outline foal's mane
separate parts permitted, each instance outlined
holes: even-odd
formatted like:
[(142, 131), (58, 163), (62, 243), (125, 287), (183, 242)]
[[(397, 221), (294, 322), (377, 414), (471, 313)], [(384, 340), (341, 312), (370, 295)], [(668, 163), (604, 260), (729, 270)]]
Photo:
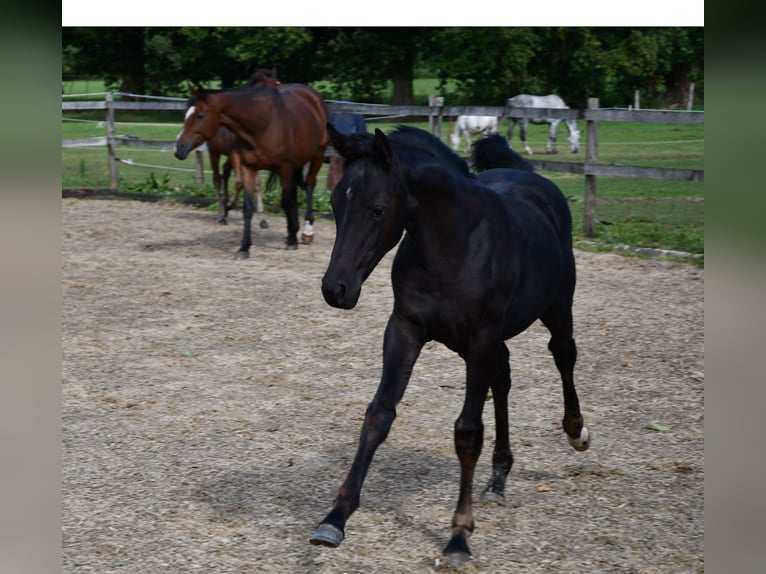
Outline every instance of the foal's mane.
[(436, 163), (456, 176), (462, 177), (475, 178), (475, 175), (471, 173), (467, 162), (446, 145), (437, 137), (426, 131), (408, 126), (400, 125), (389, 136), (392, 148), (398, 152), (399, 159), (412, 168), (422, 167)]

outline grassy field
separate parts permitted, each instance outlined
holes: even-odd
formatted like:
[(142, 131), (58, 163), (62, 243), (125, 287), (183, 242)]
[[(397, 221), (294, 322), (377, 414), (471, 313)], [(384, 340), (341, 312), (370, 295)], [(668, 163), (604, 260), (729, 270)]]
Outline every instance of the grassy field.
[[(674, 250), (700, 255), (704, 254), (704, 187), (701, 183), (612, 177), (599, 177), (597, 181), (596, 238), (586, 238), (595, 248), (612, 249), (617, 245)], [(673, 168), (704, 169), (704, 125), (645, 124), (600, 122), (598, 155), (600, 163)], [(198, 187), (194, 179), (194, 163), (192, 159), (181, 162), (174, 157), (170, 147), (164, 150), (122, 146), (117, 147), (117, 156), (128, 163), (118, 163), (119, 190), (214, 197), (208, 158), (205, 154), (205, 185)], [(105, 146), (62, 148), (62, 188), (109, 188), (109, 173)], [(182, 117), (181, 112), (119, 112), (115, 134), (150, 140), (173, 141), (180, 128)], [(102, 112), (67, 113), (62, 116), (62, 139), (81, 139), (107, 135)], [(585, 240), (582, 234), (584, 179), (581, 175), (542, 172), (556, 183), (570, 200), (575, 228), (575, 241)], [(571, 154), (566, 146), (566, 127), (559, 127), (559, 155), (550, 157), (544, 154), (548, 127), (529, 125), (528, 140), (537, 158), (584, 162), (584, 140), (579, 153)], [(321, 171), (314, 207), (320, 211), (329, 211), (329, 192), (324, 188), (326, 165)], [(275, 211), (279, 211), (279, 194), (274, 191), (266, 194), (266, 204)], [(387, 132), (397, 125), (395, 120), (367, 122)], [(451, 117), (442, 128), (442, 139), (447, 143), (452, 124)], [(427, 121), (409, 124), (427, 129)], [(501, 134), (506, 135), (507, 121), (501, 125)], [(514, 133), (511, 144), (518, 144), (518, 134)], [(704, 256), (695, 260), (704, 263)]]

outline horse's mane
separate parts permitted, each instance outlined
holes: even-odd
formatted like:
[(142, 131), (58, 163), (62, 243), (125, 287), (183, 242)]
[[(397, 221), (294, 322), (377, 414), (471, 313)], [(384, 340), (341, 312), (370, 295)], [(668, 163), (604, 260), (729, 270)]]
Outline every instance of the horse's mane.
[(465, 160), (458, 155), (438, 138), (426, 131), (408, 126), (399, 125), (389, 136), (392, 148), (398, 152), (399, 159), (412, 167), (416, 167), (436, 162), (443, 168), (460, 176), (474, 178)]

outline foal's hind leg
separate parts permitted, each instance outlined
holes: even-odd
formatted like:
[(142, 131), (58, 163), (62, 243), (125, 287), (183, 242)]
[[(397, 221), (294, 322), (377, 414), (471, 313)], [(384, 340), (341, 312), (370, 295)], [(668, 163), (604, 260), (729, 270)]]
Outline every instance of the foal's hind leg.
[(498, 371), (492, 379), (490, 385), (494, 405), (496, 437), (492, 461), (492, 475), (487, 486), (481, 495), (481, 502), (493, 502), (505, 504), (504, 491), (506, 478), (513, 464), (513, 458), (509, 442), (508, 407), (508, 396), (511, 386), (511, 378), (508, 349), (503, 342), (502, 347), (503, 361), (498, 361)]
[(584, 451), (590, 446), (591, 436), (584, 422), (580, 409), (578, 397), (575, 389), (573, 373), (577, 355), (576, 345), (573, 336), (571, 305), (567, 305), (565, 309), (551, 310), (540, 318), (552, 334), (548, 347), (551, 352), (562, 379), (564, 400), (564, 415), (562, 423), (570, 444), (575, 450)]

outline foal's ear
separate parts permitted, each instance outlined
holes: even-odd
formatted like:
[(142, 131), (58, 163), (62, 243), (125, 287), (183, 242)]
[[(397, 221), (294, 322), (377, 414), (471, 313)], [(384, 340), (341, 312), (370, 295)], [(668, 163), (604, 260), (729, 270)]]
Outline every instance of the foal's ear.
[(332, 123), (327, 122), (327, 129), (331, 144), (335, 151), (342, 157), (346, 158), (347, 153), (346, 140), (345, 136), (334, 127)]
[(376, 153), (385, 164), (385, 165), (390, 167), (392, 163), (392, 154), (389, 142), (387, 137), (380, 129), (376, 128), (375, 133), (373, 147)]

